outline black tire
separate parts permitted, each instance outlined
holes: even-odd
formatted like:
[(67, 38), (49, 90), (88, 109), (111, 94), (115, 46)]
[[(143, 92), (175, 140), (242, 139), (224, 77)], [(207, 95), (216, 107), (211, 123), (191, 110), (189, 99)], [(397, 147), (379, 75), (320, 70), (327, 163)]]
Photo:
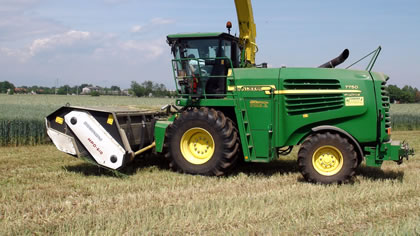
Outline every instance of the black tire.
[[(195, 108), (184, 111), (179, 116), (168, 129), (166, 134), (164, 148), (165, 156), (169, 161), (170, 168), (180, 172), (192, 174), (221, 176), (227, 174), (235, 164), (237, 160), (237, 154), (239, 146), (239, 139), (237, 129), (231, 120), (225, 117), (222, 112), (203, 107), (199, 109)], [(182, 144), (193, 139), (197, 142), (195, 134), (188, 138), (190, 133), (199, 130), (204, 136), (209, 137), (210, 143), (214, 142), (212, 148), (207, 145), (210, 150), (208, 155), (205, 148), (206, 154), (198, 154), (191, 147), (193, 141), (189, 141), (187, 147)], [(204, 163), (193, 163), (196, 161), (201, 162), (201, 160), (194, 155), (206, 155)], [(203, 145), (197, 144), (201, 147)]]
[(358, 164), (358, 157), (353, 145), (349, 141), (348, 139), (335, 133), (325, 132), (327, 133), (317, 133), (310, 136), (304, 141), (298, 153), (298, 164), (300, 172), (307, 181), (315, 183), (327, 184), (331, 184), (335, 183), (340, 184), (349, 182), (354, 175)]

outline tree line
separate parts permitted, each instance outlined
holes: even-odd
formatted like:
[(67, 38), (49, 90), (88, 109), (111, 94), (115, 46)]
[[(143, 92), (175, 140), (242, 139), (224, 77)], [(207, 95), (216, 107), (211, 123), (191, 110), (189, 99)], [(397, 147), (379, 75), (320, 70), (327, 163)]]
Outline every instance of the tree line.
[[(90, 92), (91, 95), (131, 95), (140, 97), (149, 96), (160, 97), (176, 95), (173, 91), (169, 91), (164, 84), (154, 82), (149, 80), (141, 83), (134, 81), (131, 82), (131, 86), (125, 94), (119, 86), (114, 85), (108, 88), (106, 87), (98, 87), (91, 84), (84, 84), (73, 86), (65, 85), (57, 88), (55, 87), (33, 86), (25, 86), (17, 87), (7, 81), (0, 82), (0, 93), (5, 93), (9, 92), (10, 94), (17, 93), (26, 93), (49, 94), (57, 94), (61, 95), (72, 94), (82, 94), (83, 88), (95, 88), (95, 90)], [(400, 89), (397, 85), (388, 85), (386, 89), (389, 94), (391, 103), (420, 103), (420, 92), (417, 88), (407, 85)]]
[(114, 85), (110, 87), (104, 87), (94, 86), (91, 84), (83, 84), (74, 86), (64, 85), (59, 87), (33, 86), (24, 86), (16, 87), (14, 84), (7, 81), (0, 82), (0, 93), (7, 93), (12, 94), (17, 93), (28, 94), (26, 93), (47, 94), (69, 95), (74, 94), (88, 94), (93, 96), (106, 95), (131, 95), (140, 97), (147, 96), (161, 97), (168, 96), (172, 96), (176, 94), (168, 90), (164, 84), (159, 84), (149, 80), (142, 82), (140, 85), (138, 82), (132, 81), (130, 89), (124, 90), (118, 86)]
[(420, 101), (420, 92), (417, 88), (410, 86), (404, 86), (401, 90), (398, 86), (394, 85), (391, 85), (387, 86), (387, 91), (388, 91), (391, 103), (419, 103)]
[(136, 81), (132, 81), (131, 84), (130, 93), (138, 97), (151, 96), (161, 97), (168, 96), (173, 96), (176, 94), (172, 91), (167, 90), (165, 85), (161, 83), (159, 84), (149, 80), (140, 84)]

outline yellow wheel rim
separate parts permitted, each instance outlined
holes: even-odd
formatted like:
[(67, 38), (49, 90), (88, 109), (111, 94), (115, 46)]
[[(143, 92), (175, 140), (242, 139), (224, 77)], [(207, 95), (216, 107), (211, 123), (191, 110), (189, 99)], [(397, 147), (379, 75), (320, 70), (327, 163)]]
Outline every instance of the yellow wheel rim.
[(185, 132), (181, 139), (180, 144), (180, 149), (183, 156), (190, 163), (198, 165), (203, 164), (210, 160), (214, 153), (215, 148), (215, 144), (213, 139), (210, 133), (204, 129), (200, 128), (192, 128)]
[(320, 174), (326, 176), (331, 176), (336, 174), (342, 169), (343, 165), (343, 156), (341, 152), (336, 148), (332, 146), (322, 146), (315, 151), (312, 158), (312, 163), (316, 171)]

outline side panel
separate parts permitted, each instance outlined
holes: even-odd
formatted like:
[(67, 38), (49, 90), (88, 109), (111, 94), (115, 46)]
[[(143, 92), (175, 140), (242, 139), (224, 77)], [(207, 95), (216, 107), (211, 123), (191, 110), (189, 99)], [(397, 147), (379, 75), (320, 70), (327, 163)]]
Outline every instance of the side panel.
[(325, 125), (335, 126), (346, 131), (361, 143), (376, 141), (377, 128), (376, 125), (376, 105), (375, 94), (372, 80), (368, 72), (351, 70), (314, 68), (282, 68), (280, 74), (280, 86), (281, 90), (277, 92), (279, 99), (279, 122), (276, 128), (276, 146), (295, 145), (316, 126)]
[(271, 134), (273, 123), (273, 109), (274, 107), (272, 98), (245, 98), (245, 102), (247, 109), (249, 120), (251, 124), (251, 129), (254, 141), (255, 148), (257, 157), (269, 157), (272, 155), (271, 151), (272, 145)]
[(89, 152), (93, 157), (97, 163), (106, 167), (113, 169), (117, 169), (123, 165), (123, 161), (125, 153), (124, 149), (99, 123), (95, 118), (86, 112), (73, 111), (64, 116), (64, 119), (69, 128), (73, 131), (83, 145)]
[(279, 69), (247, 68), (245, 69), (235, 69), (235, 85), (229, 89), (237, 99), (237, 103), (235, 107), (238, 126), (240, 133), (242, 146), (246, 161), (268, 162), (277, 158), (276, 150), (274, 146), (273, 131), (276, 121), (277, 105), (277, 98), (270, 91), (275, 90), (278, 86)]

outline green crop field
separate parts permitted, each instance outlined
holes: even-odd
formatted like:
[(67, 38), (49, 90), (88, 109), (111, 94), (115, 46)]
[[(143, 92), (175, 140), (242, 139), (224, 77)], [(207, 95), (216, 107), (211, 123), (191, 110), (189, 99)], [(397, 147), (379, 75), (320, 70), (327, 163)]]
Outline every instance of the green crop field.
[(393, 130), (420, 130), (420, 104), (391, 104), (391, 118)]
[(8, 118), (15, 119), (13, 118), (26, 119), (43, 119), (44, 117), (58, 108), (67, 104), (74, 106), (125, 106), (155, 108), (159, 108), (163, 105), (173, 102), (173, 99), (165, 98), (142, 98), (122, 96), (101, 96), (97, 97), (89, 96), (41, 95), (10, 95), (0, 94), (0, 118)]
[(151, 108), (158, 109), (163, 105), (173, 102), (173, 99), (165, 98), (142, 98), (118, 96), (101, 96), (97, 97), (87, 96), (37, 95), (10, 95), (0, 94), (0, 146), (11, 146), (30, 145), (43, 144), (48, 142), (45, 131), (45, 122), (43, 118), (58, 108), (67, 104), (74, 106), (126, 106), (142, 108)]
[[(166, 169), (167, 163), (158, 156), (141, 157), (121, 175), (101, 169), (60, 152), (51, 145), (17, 147), (0, 147), (0, 235), (138, 235), (227, 235), (354, 235), (418, 235), (420, 231), (420, 154), (416, 155), (401, 165), (389, 161), (380, 169), (360, 166), (353, 184), (325, 186), (310, 184), (303, 181), (296, 164), (296, 151), (286, 158), (271, 164), (242, 164), (233, 175), (221, 178), (185, 175), (172, 172)], [(407, 140), (416, 150), (420, 150), (420, 131), (398, 131), (393, 134), (394, 139)]]

